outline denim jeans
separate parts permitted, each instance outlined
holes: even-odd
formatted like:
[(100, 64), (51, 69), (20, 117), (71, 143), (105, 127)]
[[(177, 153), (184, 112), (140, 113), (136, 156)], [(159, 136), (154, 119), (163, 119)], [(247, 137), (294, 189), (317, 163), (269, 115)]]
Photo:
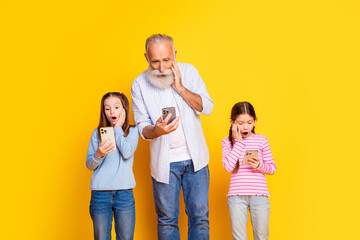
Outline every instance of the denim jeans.
[(90, 214), (93, 221), (94, 233), (94, 240), (111, 240), (111, 236), (112, 220), (114, 216), (116, 239), (119, 240), (128, 240), (133, 239), (135, 224), (135, 202), (132, 188), (127, 190), (105, 191), (97, 191), (93, 190), (91, 195), (90, 210)]
[(188, 239), (205, 240), (209, 240), (209, 223), (208, 219), (209, 211), (208, 201), (209, 179), (208, 165), (195, 173), (192, 160), (187, 160), (185, 161), (170, 163), (170, 177), (169, 184), (161, 183), (153, 179), (152, 178), (154, 197), (156, 210), (158, 217), (158, 223), (157, 228), (159, 240), (180, 240), (180, 234), (178, 225), (179, 207), (179, 199), (181, 187), (183, 188), (183, 193), (184, 197), (186, 214), (188, 215)]
[(252, 225), (253, 229), (254, 240), (264, 240), (268, 239), (269, 235), (269, 224), (270, 204), (267, 196), (260, 196), (238, 195), (228, 196), (228, 203), (230, 215), (233, 240), (247, 240), (247, 230), (246, 228), (248, 215), (248, 209), (250, 210), (251, 220)]

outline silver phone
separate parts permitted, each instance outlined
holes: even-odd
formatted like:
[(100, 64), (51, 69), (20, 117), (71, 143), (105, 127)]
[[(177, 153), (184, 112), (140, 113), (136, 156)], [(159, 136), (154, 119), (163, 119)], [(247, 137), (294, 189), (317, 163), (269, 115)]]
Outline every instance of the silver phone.
[(115, 139), (114, 128), (112, 127), (101, 127), (100, 130), (101, 142), (107, 140), (107, 144), (112, 141), (114, 148), (113, 152), (116, 148), (116, 143)]

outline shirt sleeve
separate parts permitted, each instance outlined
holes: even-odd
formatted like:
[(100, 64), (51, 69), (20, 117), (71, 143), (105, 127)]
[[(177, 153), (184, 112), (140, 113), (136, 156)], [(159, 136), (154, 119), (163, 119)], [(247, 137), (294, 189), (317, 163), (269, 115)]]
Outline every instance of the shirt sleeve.
[(124, 132), (122, 128), (120, 127), (116, 127), (114, 128), (116, 143), (118, 151), (122, 154), (123, 159), (129, 159), (134, 153), (137, 147), (138, 143), (139, 136), (137, 127), (131, 128), (129, 129), (129, 133), (127, 137), (124, 137)]
[(144, 127), (149, 126), (153, 126), (153, 124), (145, 106), (143, 97), (141, 91), (140, 87), (137, 81), (135, 80), (132, 85), (131, 91), (132, 101), (132, 105), (134, 117), (135, 124), (137, 125), (138, 129), (139, 132), (143, 139), (150, 140), (152, 139), (146, 139), (143, 135), (143, 131)]
[(263, 156), (262, 162), (261, 160), (259, 166), (257, 169), (260, 173), (267, 174), (271, 175), (275, 174), (276, 170), (276, 165), (273, 159), (269, 143), (267, 137), (261, 149)]
[(196, 68), (190, 64), (187, 65), (191, 66), (189, 68), (189, 73), (190, 81), (192, 85), (192, 88), (190, 89), (189, 90), (197, 94), (201, 97), (202, 103), (202, 111), (200, 112), (195, 110), (197, 114), (199, 114), (210, 115), (213, 109), (214, 104), (208, 92), (205, 84), (198, 72)]
[(239, 161), (239, 159), (241, 155), (244, 151), (244, 147), (245, 147), (244, 143), (240, 142), (241, 141), (234, 140), (235, 142), (233, 148), (231, 148), (231, 144), (229, 140), (225, 138), (222, 141), (222, 154), (223, 158), (222, 159), (222, 163), (226, 171), (231, 172), (235, 169), (236, 165), (236, 163), (238, 160), (241, 167), (243, 161)]
[(98, 157), (96, 154), (97, 149), (99, 145), (98, 135), (97, 133), (97, 129), (95, 129), (91, 137), (88, 149), (86, 161), (86, 165), (89, 170), (94, 170), (100, 165), (103, 160), (103, 158)]

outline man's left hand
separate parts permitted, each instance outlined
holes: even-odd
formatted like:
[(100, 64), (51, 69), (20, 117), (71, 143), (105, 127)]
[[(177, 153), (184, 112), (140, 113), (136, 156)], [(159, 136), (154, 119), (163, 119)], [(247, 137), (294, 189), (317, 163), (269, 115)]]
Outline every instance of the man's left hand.
[(172, 85), (173, 88), (178, 92), (179, 92), (184, 88), (182, 84), (181, 76), (180, 72), (179, 67), (176, 61), (174, 61), (172, 66), (171, 69), (173, 71), (174, 77), (174, 81)]
[(173, 71), (174, 77), (174, 81), (172, 85), (171, 85), (174, 90), (181, 96), (190, 107), (199, 112), (203, 112), (202, 100), (199, 94), (194, 93), (189, 90), (185, 87), (183, 86), (180, 72), (179, 67), (176, 61), (174, 61), (172, 66), (171, 69)]

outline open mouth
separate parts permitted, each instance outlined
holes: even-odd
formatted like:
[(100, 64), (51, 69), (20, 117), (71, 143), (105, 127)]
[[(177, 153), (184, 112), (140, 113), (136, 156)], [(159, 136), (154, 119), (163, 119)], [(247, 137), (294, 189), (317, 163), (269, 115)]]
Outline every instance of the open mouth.
[(244, 132), (242, 133), (243, 137), (247, 137), (249, 134), (249, 132)]
[(118, 118), (114, 116), (110, 118), (113, 120), (111, 121), (114, 121)]

